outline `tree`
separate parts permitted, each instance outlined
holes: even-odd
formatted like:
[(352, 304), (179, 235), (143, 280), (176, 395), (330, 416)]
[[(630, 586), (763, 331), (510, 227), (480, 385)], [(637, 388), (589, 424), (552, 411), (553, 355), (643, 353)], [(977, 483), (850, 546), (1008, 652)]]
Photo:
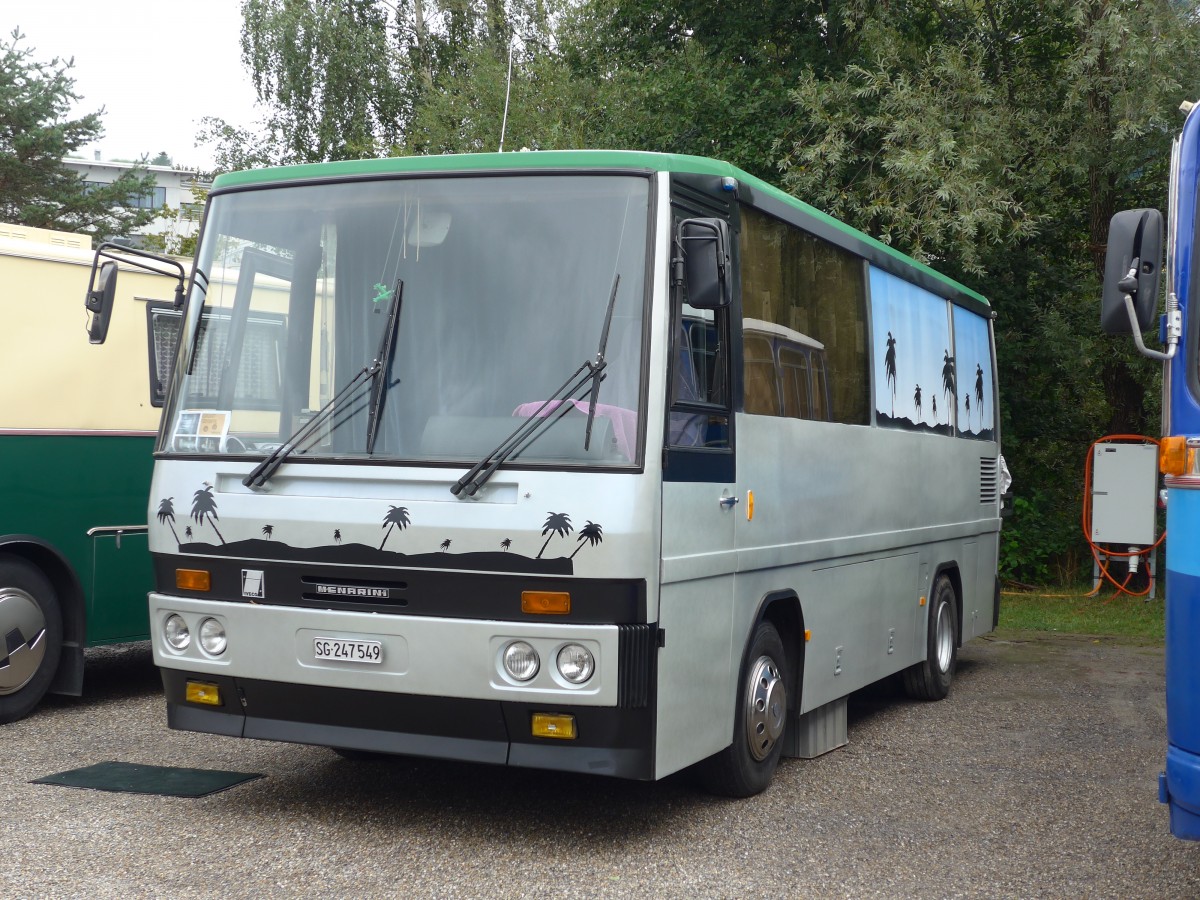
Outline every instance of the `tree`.
[(102, 109), (75, 119), (67, 118), (73, 102), (81, 99), (69, 74), (74, 62), (56, 57), (45, 63), (34, 59), (34, 49), (21, 44), (26, 38), (17, 28), (7, 40), (0, 40), (0, 221), (29, 226), (81, 232), (100, 237), (124, 236), (154, 220), (155, 211), (128, 207), (128, 199), (152, 192), (156, 182), (144, 169), (131, 169), (110, 185), (87, 185), (63, 163), (63, 158), (103, 135)]
[(1006, 574), (1034, 581), (1071, 573), (1084, 545), (1077, 525), (1081, 461), (1090, 441), (1106, 433), (1156, 432), (1157, 368), (1132, 361), (1132, 350), (1103, 339), (1096, 324), (1099, 270), (1111, 212), (1125, 206), (1163, 206), (1170, 135), (1179, 127), (1174, 110), (1200, 75), (1200, 24), (1188, 8), (1162, 0), (988, 0), (856, 0), (843, 7), (845, 27), (859, 35), (858, 52), (841, 70), (805, 73), (790, 96), (796, 109), (788, 135), (777, 143), (777, 164), (791, 192), (976, 288), (991, 299), (995, 310), (1002, 404), (998, 417), (1021, 503), (1007, 527), (1002, 565)]

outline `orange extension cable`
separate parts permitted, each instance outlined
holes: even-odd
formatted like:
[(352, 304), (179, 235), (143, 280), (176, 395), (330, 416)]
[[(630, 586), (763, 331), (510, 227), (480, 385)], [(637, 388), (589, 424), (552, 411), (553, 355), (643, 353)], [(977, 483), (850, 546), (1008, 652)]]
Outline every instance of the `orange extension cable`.
[(1102, 550), (1091, 538), (1091, 530), (1092, 462), (1095, 448), (1101, 444), (1116, 441), (1160, 444), (1159, 439), (1138, 435), (1127, 435), (1119, 434), (1105, 436), (1093, 442), (1088, 449), (1085, 467), (1085, 475), (1082, 511), (1082, 526), (1084, 535), (1102, 578), (1095, 588), (1085, 596), (1092, 597), (1098, 594), (1105, 580), (1109, 582), (1117, 588), (1113, 598), (1123, 594), (1135, 597), (1143, 597), (1149, 594), (1153, 582), (1149, 581), (1145, 590), (1137, 592), (1130, 591), (1127, 586), (1132, 574), (1127, 575), (1124, 582), (1119, 582), (1109, 571), (1107, 563), (1101, 559), (1102, 554), (1105, 558), (1141, 556), (1145, 558), (1145, 563), (1148, 567), (1150, 555), (1164, 542), (1166, 535), (1165, 529), (1152, 546), (1133, 552)]

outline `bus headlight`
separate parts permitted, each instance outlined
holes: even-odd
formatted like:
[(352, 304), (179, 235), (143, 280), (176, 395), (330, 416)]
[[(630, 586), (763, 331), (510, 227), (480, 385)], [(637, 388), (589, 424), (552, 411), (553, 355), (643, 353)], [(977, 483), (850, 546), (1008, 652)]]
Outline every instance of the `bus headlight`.
[(214, 618), (207, 618), (200, 624), (199, 635), (199, 643), (206, 653), (215, 656), (222, 654), (227, 647), (227, 639), (225, 630), (222, 624)]
[(184, 619), (179, 614), (171, 614), (164, 622), (164, 636), (167, 643), (174, 649), (178, 651), (184, 650), (189, 646), (191, 639), (190, 631)]
[(537, 652), (531, 645), (523, 641), (516, 641), (506, 647), (503, 654), (503, 665), (507, 674), (516, 681), (525, 682), (533, 678), (539, 670), (540, 662)]
[(595, 664), (593, 655), (587, 648), (581, 645), (572, 643), (562, 647), (557, 654), (557, 667), (560, 674), (564, 679), (573, 684), (581, 684), (589, 680), (595, 669)]

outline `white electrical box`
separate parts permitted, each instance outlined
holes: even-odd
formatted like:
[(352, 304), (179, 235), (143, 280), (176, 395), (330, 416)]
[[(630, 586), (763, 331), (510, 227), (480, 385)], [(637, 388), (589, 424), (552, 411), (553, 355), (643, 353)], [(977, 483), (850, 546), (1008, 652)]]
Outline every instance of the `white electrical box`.
[(1097, 543), (1147, 547), (1155, 542), (1158, 469), (1158, 447), (1153, 444), (1109, 444), (1097, 445), (1093, 450), (1091, 540)]

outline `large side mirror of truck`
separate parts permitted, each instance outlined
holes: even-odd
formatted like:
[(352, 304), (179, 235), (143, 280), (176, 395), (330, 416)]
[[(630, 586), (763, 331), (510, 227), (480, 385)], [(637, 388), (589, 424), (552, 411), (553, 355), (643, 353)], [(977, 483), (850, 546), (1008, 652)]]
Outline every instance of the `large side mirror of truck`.
[(1119, 212), (1113, 216), (1110, 225), (1104, 276), (1100, 327), (1108, 334), (1130, 334), (1132, 327), (1125, 301), (1127, 295), (1132, 299), (1138, 330), (1145, 331), (1151, 327), (1157, 307), (1159, 273), (1162, 267), (1163, 221), (1161, 213), (1153, 209), (1133, 209)]
[(85, 303), (86, 310), (91, 314), (88, 330), (89, 342), (93, 344), (103, 344), (106, 338), (114, 302), (118, 270), (116, 261), (108, 260), (99, 266), (98, 270), (93, 266), (91, 282)]
[(727, 307), (731, 301), (731, 269), (729, 251), (729, 225), (721, 218), (693, 218), (682, 221), (679, 226), (679, 243), (682, 259), (682, 280), (686, 286), (688, 302), (694, 309), (715, 309)]

